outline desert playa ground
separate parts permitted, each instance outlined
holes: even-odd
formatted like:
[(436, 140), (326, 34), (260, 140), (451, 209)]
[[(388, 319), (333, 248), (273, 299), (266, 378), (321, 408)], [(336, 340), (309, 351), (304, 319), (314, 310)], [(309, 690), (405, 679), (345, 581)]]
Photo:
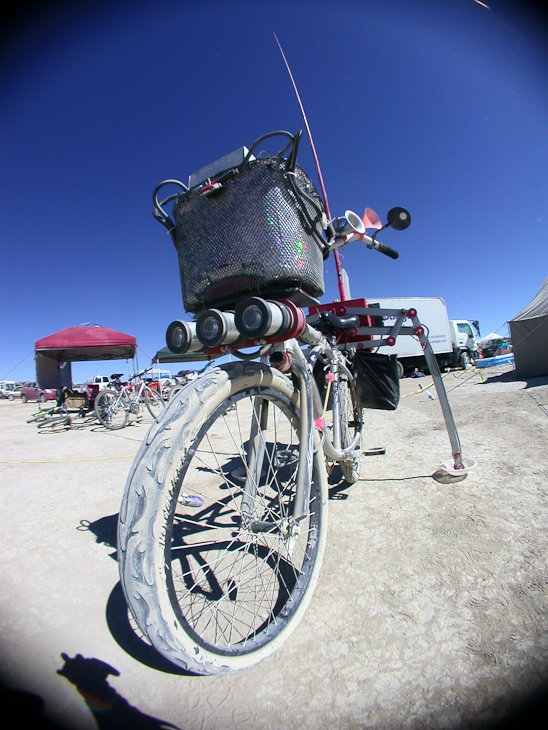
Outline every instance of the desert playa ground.
[(464, 481), (445, 483), (431, 477), (452, 452), (430, 377), (403, 380), (401, 404), (396, 412), (367, 411), (366, 449), (385, 445), (386, 455), (367, 456), (361, 480), (350, 488), (332, 475), (327, 552), (318, 587), (302, 624), (281, 651), (249, 672), (220, 678), (189, 676), (164, 661), (132, 629), (120, 589), (116, 559), (116, 521), (127, 473), (151, 418), (113, 433), (96, 424), (46, 435), (26, 421), (37, 405), (0, 401), (0, 534), (0, 666), (5, 717), (15, 711), (16, 727), (52, 723), (65, 728), (179, 728), (186, 730), (336, 729), (455, 728), (489, 727), (512, 721), (548, 682), (548, 379), (515, 380), (511, 365), (449, 373), (444, 380), (465, 454), (478, 462)]

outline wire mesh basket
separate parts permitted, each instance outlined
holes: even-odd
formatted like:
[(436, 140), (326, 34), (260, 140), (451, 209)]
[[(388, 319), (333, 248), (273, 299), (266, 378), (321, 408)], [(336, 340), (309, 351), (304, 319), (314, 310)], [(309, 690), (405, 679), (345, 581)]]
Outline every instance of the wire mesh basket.
[[(322, 231), (324, 208), (313, 183), (303, 169), (296, 165), (296, 155), (300, 133), (276, 132), (258, 139), (239, 166), (208, 179), (206, 183), (183, 191), (176, 196), (172, 211), (174, 222), (155, 213), (156, 217), (167, 226), (171, 223), (172, 238), (178, 254), (184, 306), (188, 312), (196, 312), (206, 307), (229, 308), (244, 296), (255, 294), (268, 297), (286, 297), (303, 306), (314, 302), (324, 294), (323, 261), (326, 249)], [(290, 138), (288, 158), (276, 155), (254, 159), (252, 152), (261, 141), (276, 134), (284, 134)]]

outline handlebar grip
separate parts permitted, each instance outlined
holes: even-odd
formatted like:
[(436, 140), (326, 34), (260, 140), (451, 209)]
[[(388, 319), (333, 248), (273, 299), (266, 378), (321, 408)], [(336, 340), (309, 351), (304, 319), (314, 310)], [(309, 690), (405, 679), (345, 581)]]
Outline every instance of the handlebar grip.
[(380, 252), (393, 259), (397, 259), (399, 256), (399, 252), (393, 249), (379, 241), (375, 241), (374, 245), (373, 247)]

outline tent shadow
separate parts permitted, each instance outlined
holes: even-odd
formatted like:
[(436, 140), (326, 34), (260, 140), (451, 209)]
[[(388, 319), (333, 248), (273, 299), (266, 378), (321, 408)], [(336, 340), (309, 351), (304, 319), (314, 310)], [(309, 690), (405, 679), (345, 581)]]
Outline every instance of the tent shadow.
[(515, 371), (513, 369), (500, 373), (490, 376), (484, 377), (482, 382), (477, 385), (483, 385), (491, 383), (498, 383), (513, 382), (517, 380), (515, 375)]
[(548, 376), (536, 376), (538, 377), (533, 377), (525, 379), (526, 381), (526, 389), (546, 385), (548, 385)]
[(517, 377), (514, 369), (508, 371), (487, 377), (484, 377), (482, 383), (478, 383), (478, 385), (483, 385), (493, 383), (503, 383), (520, 381), (525, 383), (525, 388), (527, 389), (541, 386), (548, 385), (548, 376), (522, 377)]

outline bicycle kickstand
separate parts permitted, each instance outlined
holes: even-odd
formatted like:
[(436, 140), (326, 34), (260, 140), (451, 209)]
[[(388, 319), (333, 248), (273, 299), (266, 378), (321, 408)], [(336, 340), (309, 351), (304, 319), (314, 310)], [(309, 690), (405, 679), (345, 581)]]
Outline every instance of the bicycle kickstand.
[(438, 363), (424, 329), (416, 315), (412, 320), (417, 335), (421, 343), (427, 364), (433, 379), (442, 411), (452, 450), (453, 467), (446, 460), (441, 468), (451, 475), (456, 476), (464, 475), (471, 469), (476, 466), (475, 460), (470, 457), (463, 459), (459, 437)]

